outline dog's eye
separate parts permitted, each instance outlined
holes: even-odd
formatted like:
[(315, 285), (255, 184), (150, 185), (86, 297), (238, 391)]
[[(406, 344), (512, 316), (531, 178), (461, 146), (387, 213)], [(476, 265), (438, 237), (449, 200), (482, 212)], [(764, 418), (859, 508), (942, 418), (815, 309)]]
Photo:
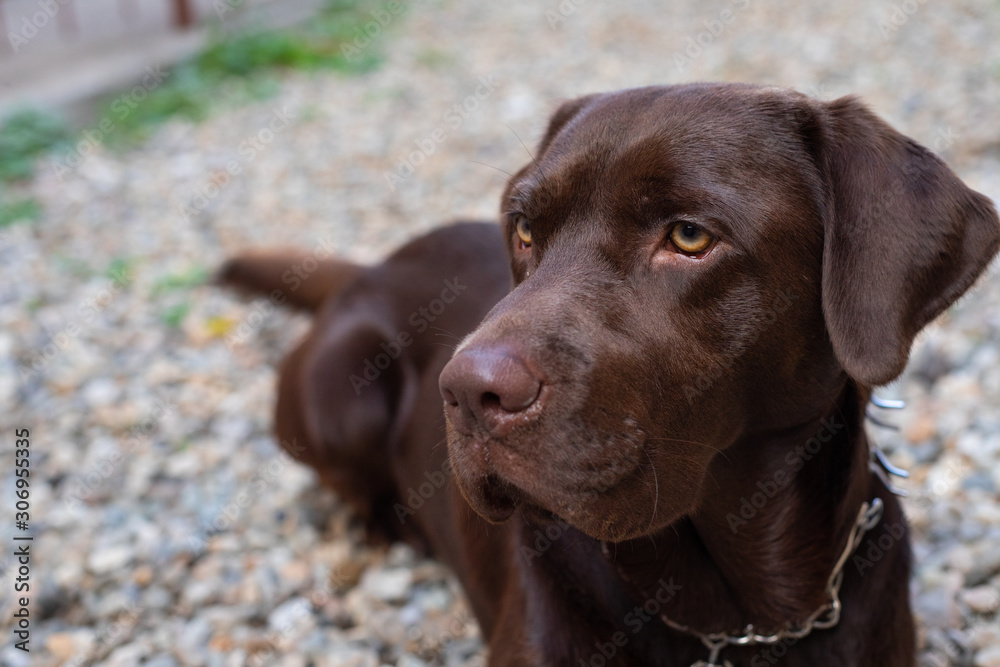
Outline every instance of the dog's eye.
[(689, 223), (683, 222), (674, 226), (670, 234), (670, 239), (674, 246), (681, 252), (686, 254), (695, 255), (703, 252), (708, 249), (714, 241), (714, 237), (706, 231), (696, 225)]
[(522, 248), (528, 248), (531, 244), (531, 228), (530, 221), (525, 217), (519, 215), (516, 220), (515, 227), (516, 232), (520, 240)]

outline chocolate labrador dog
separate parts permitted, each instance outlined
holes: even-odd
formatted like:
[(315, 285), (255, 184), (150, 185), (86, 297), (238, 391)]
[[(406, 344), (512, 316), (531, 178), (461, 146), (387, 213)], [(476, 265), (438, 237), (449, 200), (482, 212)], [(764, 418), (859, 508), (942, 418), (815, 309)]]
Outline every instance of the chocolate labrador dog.
[[(991, 201), (966, 187), (932, 152), (890, 128), (852, 97), (824, 103), (787, 90), (755, 86), (702, 84), (637, 89), (583, 97), (557, 109), (531, 162), (512, 177), (501, 200), (502, 227), (470, 223), (447, 227), (410, 243), (379, 266), (366, 269), (330, 260), (309, 279), (316, 285), (289, 300), (319, 310), (314, 328), (282, 368), (277, 413), (278, 437), (305, 445), (303, 459), (382, 533), (423, 546), (455, 568), (488, 641), (491, 665), (913, 666), (915, 636), (908, 595), (910, 556), (905, 518), (870, 450), (863, 423), (871, 390), (902, 373), (915, 335), (970, 287), (1000, 247), (1000, 224)], [(222, 272), (228, 282), (282, 292), (294, 254), (234, 258)]]

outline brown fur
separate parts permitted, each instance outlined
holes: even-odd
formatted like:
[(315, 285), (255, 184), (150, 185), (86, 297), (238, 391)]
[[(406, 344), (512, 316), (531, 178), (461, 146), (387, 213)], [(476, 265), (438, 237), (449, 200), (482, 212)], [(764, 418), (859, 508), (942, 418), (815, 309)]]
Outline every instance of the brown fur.
[[(533, 161), (514, 176), (502, 199), (503, 228), (465, 223), (422, 237), (329, 295), (310, 335), (283, 366), (277, 420), (279, 438), (306, 444), (305, 460), (380, 530), (424, 546), (455, 568), (490, 646), (490, 665), (687, 665), (708, 655), (701, 643), (640, 609), (672, 582), (658, 609), (672, 620), (706, 631), (729, 631), (752, 623), (763, 632), (806, 617), (825, 602), (824, 585), (863, 501), (882, 497), (886, 514), (868, 537), (894, 532), (893, 547), (867, 569), (848, 561), (842, 592), (843, 618), (836, 627), (778, 647), (728, 647), (721, 656), (736, 665), (914, 666), (914, 630), (908, 597), (909, 549), (900, 504), (870, 472), (863, 414), (871, 388), (901, 373), (915, 334), (968, 288), (1000, 248), (1000, 226), (990, 201), (965, 187), (937, 157), (887, 126), (851, 97), (824, 104), (787, 91), (753, 86), (705, 84), (628, 90), (569, 102), (556, 112)], [(434, 300), (452, 277), (469, 287), (370, 384), (358, 392), (349, 378), (414, 324), (411, 315)], [(718, 243), (701, 259), (665, 253), (666, 230), (676, 220), (694, 221), (716, 232)], [(532, 246), (521, 248), (513, 225), (520, 215), (531, 220)], [(744, 501), (766, 491), (768, 499), (747, 518)], [(267, 290), (270, 281), (244, 277), (239, 282)], [(446, 401), (447, 447), (438, 378)], [(510, 290), (504, 248), (515, 280)]]

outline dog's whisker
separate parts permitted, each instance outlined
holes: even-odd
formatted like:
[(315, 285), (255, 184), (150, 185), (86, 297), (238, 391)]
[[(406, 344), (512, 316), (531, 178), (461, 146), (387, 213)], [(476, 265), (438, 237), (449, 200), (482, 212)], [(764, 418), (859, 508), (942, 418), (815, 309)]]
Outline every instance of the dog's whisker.
[(654, 522), (658, 507), (658, 480), (655, 466), (647, 449), (643, 447), (643, 450), (650, 464), (654, 480), (655, 495), (654, 497), (653, 512), (648, 526), (647, 527), (647, 531), (651, 528)]
[(527, 153), (531, 159), (535, 166), (539, 171), (543, 177), (545, 176), (544, 171), (530, 150), (520, 137), (515, 130), (505, 123), (504, 125), (513, 133)]
[(466, 160), (468, 162), (481, 165), (486, 166), (509, 176), (511, 178), (504, 178), (503, 180), (511, 187), (516, 191), (520, 191), (518, 185), (513, 182), (514, 175), (508, 172), (493, 165), (486, 163), (474, 160)]
[(672, 438), (657, 438), (651, 437), (647, 440), (658, 441), (677, 442), (679, 443), (692, 444), (710, 449), (723, 456), (727, 461), (731, 463), (731, 460), (724, 450), (718, 448), (702, 442), (697, 441)]
[[(467, 160), (467, 162), (489, 167), (506, 175), (513, 178), (513, 174), (493, 165), (483, 162), (475, 160)], [(509, 179), (507, 183), (510, 183)]]
[(461, 341), (462, 337), (452, 332), (436, 327), (432, 327), (432, 329), (436, 329), (437, 333), (434, 335), (441, 336), (447, 336), (459, 341)]

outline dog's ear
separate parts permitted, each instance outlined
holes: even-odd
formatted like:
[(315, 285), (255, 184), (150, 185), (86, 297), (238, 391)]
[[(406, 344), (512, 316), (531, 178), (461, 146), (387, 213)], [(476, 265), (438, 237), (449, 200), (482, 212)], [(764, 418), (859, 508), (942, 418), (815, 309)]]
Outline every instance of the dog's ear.
[(563, 102), (551, 116), (545, 133), (539, 143), (536, 154), (541, 155), (548, 147), (561, 130), (589, 104), (592, 100), (599, 96), (598, 94), (591, 94)]
[(816, 157), (827, 180), (822, 285), (823, 310), (833, 348), (844, 370), (859, 383), (870, 386), (888, 383), (904, 371), (914, 337), (921, 329), (961, 296), (985, 269), (1000, 246), (1000, 224), (991, 200), (967, 187), (934, 153), (892, 129), (854, 98), (848, 97), (825, 104), (818, 114), (820, 122), (809, 129)]
[[(407, 349), (396, 342), (392, 333), (377, 317), (362, 307), (337, 309), (325, 314), (327, 321), (314, 327), (318, 335), (289, 357), (289, 365), (282, 370), (278, 404), (278, 431), (282, 438), (300, 435), (305, 444), (299, 459), (313, 467), (347, 499), (362, 503), (388, 488), (391, 483), (390, 470), (384, 459), (388, 443), (399, 436), (412, 408), (416, 392), (417, 374)], [(343, 470), (353, 470), (351, 479), (344, 478)], [(282, 418), (296, 422), (283, 427)]]
[(407, 383), (411, 379), (412, 363), (406, 350), (396, 342), (393, 334), (375, 322), (362, 319), (356, 322), (338, 321), (326, 330), (307, 361), (303, 380), (306, 386), (306, 423), (316, 438), (335, 444), (345, 454), (349, 452), (363, 458), (378, 444), (394, 437), (399, 424), (405, 422)]

